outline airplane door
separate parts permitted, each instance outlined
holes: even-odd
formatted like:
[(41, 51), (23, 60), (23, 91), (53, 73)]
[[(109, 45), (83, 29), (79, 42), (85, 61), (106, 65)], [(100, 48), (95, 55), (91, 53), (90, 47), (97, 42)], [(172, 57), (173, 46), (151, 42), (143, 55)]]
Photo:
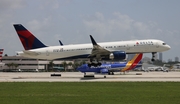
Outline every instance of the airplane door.
[(156, 48), (159, 48), (159, 45), (157, 41), (156, 44)]
[(130, 47), (127, 43), (126, 48), (128, 50), (130, 50)]
[(49, 53), (47, 49), (46, 54), (46, 56), (49, 56)]

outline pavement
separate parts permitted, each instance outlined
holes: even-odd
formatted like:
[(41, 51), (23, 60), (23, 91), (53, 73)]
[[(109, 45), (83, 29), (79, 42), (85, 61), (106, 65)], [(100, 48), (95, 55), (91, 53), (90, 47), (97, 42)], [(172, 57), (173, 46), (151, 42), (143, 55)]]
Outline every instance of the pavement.
[[(115, 73), (115, 75), (106, 75), (106, 78), (104, 78), (104, 75), (96, 75), (95, 73), (95, 77), (84, 77), (84, 74), (80, 72), (0, 72), (0, 82), (102, 82), (100, 81), (105, 82), (126, 82), (131, 81), (129, 82), (142, 81), (150, 81), (157, 82), (161, 81), (165, 82), (167, 81), (180, 82), (180, 72), (174, 72), (176, 71), (170, 72), (138, 72), (132, 71), (134, 72), (128, 72), (124, 74), (122, 73)], [(61, 74), (61, 76), (51, 76), (51, 74)], [(89, 75), (88, 72), (87, 75)], [(90, 74), (92, 74), (91, 72)]]

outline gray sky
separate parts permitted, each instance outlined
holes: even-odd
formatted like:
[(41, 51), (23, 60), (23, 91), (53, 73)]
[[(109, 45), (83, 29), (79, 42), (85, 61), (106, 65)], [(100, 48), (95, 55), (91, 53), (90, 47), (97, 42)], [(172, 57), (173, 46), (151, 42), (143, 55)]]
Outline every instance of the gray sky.
[[(44, 43), (44, 44), (49, 45), (59, 45), (58, 41), (59, 39), (65, 44), (90, 43), (89, 34), (94, 35), (93, 36), (97, 42), (102, 42), (123, 40), (142, 39), (159, 39), (164, 41), (171, 46), (171, 50), (163, 53), (163, 60), (172, 59), (177, 56), (180, 57), (179, 50), (180, 42), (180, 0), (1, 0), (0, 5), (0, 43), (0, 47), (5, 49), (5, 54), (11, 55), (15, 55), (17, 50), (18, 51), (24, 50), (23, 49), (22, 45), (13, 27), (13, 24), (16, 23), (22, 24)], [(152, 57), (150, 53), (145, 55)]]

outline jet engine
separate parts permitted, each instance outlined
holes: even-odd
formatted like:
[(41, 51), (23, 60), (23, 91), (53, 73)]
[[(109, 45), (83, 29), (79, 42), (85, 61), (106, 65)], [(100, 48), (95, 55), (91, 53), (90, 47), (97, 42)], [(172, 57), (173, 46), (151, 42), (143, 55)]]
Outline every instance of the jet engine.
[(110, 53), (109, 58), (109, 59), (114, 60), (124, 60), (126, 57), (126, 53), (123, 51), (117, 51)]
[(103, 73), (108, 73), (109, 72), (108, 69), (101, 69), (100, 72)]

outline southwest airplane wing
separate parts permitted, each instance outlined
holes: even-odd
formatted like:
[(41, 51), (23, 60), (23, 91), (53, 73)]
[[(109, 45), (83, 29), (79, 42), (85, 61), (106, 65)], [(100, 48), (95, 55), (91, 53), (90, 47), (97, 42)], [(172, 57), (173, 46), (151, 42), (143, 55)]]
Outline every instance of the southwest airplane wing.
[(89, 67), (87, 64), (83, 64), (83, 65), (77, 68), (77, 70), (78, 70), (83, 73), (86, 74), (87, 72), (91, 72), (103, 74), (110, 74), (108, 75), (113, 74), (111, 75), (115, 74), (112, 72), (117, 72), (117, 71), (121, 72), (119, 71), (123, 72), (134, 69), (135, 68), (141, 67), (142, 65), (141, 60), (143, 55), (141, 52), (140, 54), (136, 54), (129, 62), (119, 63), (107, 64), (103, 64), (100, 66), (95, 67), (93, 66)]

